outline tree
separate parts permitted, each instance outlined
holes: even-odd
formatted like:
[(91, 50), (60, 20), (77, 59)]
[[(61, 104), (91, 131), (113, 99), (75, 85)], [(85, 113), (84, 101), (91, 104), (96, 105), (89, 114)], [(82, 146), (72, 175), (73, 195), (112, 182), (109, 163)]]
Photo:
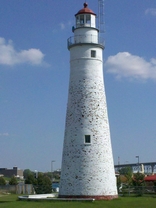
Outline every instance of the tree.
[(123, 167), (125, 168), (121, 168), (119, 171), (120, 175), (124, 175), (126, 179), (126, 183), (129, 185), (133, 184), (132, 183), (132, 173), (133, 175), (132, 168), (130, 167)]
[(40, 173), (39, 172), (38, 177), (36, 182), (38, 183), (34, 186), (34, 188), (37, 194), (42, 194), (51, 193), (52, 191), (52, 184), (51, 180), (48, 176), (43, 174), (44, 173)]
[(44, 188), (44, 193), (51, 193), (52, 191), (52, 184), (51, 180), (48, 176), (44, 176), (43, 179), (43, 183), (42, 181)]
[(144, 179), (145, 175), (141, 173), (137, 172), (138, 173), (134, 173), (133, 176), (133, 185), (136, 186), (143, 186), (144, 184)]
[(56, 181), (60, 180), (60, 176), (58, 172), (57, 174), (56, 170), (55, 172), (48, 172), (44, 174), (46, 175), (50, 178), (54, 180), (58, 180)]
[(35, 177), (34, 178), (34, 174), (30, 173), (32, 174), (27, 175), (27, 176), (25, 180), (25, 184), (33, 184), (33, 185), (37, 184), (37, 181)]
[(6, 185), (6, 181), (5, 181), (4, 177), (0, 177), (0, 185)]
[(50, 177), (49, 178), (47, 174), (48, 173), (44, 174), (40, 172), (37, 174), (36, 174), (33, 172), (26, 171), (28, 172), (26, 173), (28, 173), (26, 178), (25, 180), (25, 184), (32, 184), (34, 187), (36, 193), (38, 194), (42, 194), (51, 193), (52, 191), (52, 183)]
[(31, 170), (29, 169), (25, 169), (23, 173), (25, 180), (29, 175), (33, 174)]
[(60, 180), (60, 176), (59, 173), (55, 172), (53, 174), (53, 178), (56, 180)]
[(146, 176), (144, 174), (138, 172), (134, 174), (133, 175), (133, 181), (132, 179), (133, 184), (138, 192), (139, 197), (140, 196), (143, 195), (143, 186), (145, 186), (144, 177)]
[(14, 176), (12, 176), (9, 181), (9, 184), (12, 185), (17, 185), (18, 183), (17, 178)]

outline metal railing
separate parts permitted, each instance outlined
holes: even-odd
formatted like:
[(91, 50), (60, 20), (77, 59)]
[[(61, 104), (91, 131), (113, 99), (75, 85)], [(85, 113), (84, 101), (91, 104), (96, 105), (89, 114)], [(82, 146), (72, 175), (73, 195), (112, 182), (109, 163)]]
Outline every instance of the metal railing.
[(119, 186), (118, 189), (118, 194), (121, 196), (144, 196), (142, 195), (147, 196), (156, 196), (156, 186), (152, 185), (154, 186), (129, 186), (125, 187), (127, 186), (120, 188)]
[(101, 46), (103, 49), (104, 47), (104, 38), (100, 37), (96, 35), (88, 34), (90, 35), (81, 35), (73, 36), (69, 38), (68, 37), (67, 43), (68, 49), (75, 45), (80, 44), (97, 44)]

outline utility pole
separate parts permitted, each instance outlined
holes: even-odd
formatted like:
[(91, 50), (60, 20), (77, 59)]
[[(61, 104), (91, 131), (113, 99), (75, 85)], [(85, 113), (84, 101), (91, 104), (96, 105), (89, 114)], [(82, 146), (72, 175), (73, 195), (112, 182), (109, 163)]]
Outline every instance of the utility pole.
[(53, 181), (53, 164), (55, 161), (56, 160), (52, 160), (51, 163), (51, 181)]

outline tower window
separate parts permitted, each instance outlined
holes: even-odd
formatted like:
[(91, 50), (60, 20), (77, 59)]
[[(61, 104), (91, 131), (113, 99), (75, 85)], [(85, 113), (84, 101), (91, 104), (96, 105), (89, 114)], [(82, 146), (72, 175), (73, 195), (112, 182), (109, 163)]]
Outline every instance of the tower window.
[(95, 50), (91, 50), (91, 57), (96, 57), (96, 51)]
[(91, 136), (89, 135), (85, 135), (85, 144), (90, 144), (91, 142)]

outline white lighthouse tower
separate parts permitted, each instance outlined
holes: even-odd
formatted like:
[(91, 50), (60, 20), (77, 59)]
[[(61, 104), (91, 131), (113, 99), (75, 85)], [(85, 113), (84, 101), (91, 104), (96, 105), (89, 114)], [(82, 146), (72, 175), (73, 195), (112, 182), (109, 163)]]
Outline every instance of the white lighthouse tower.
[(104, 47), (103, 42), (101, 42), (98, 35), (99, 31), (96, 27), (96, 15), (93, 11), (89, 9), (87, 3), (84, 3), (84, 8), (79, 11), (75, 16), (76, 22), (76, 26), (73, 28), (74, 36), (68, 39), (68, 48), (70, 52), (70, 77), (67, 109), (64, 141), (61, 173), (59, 197), (85, 198), (106, 199), (110, 199), (117, 198), (117, 191), (113, 160), (109, 125), (103, 77), (103, 51)]

